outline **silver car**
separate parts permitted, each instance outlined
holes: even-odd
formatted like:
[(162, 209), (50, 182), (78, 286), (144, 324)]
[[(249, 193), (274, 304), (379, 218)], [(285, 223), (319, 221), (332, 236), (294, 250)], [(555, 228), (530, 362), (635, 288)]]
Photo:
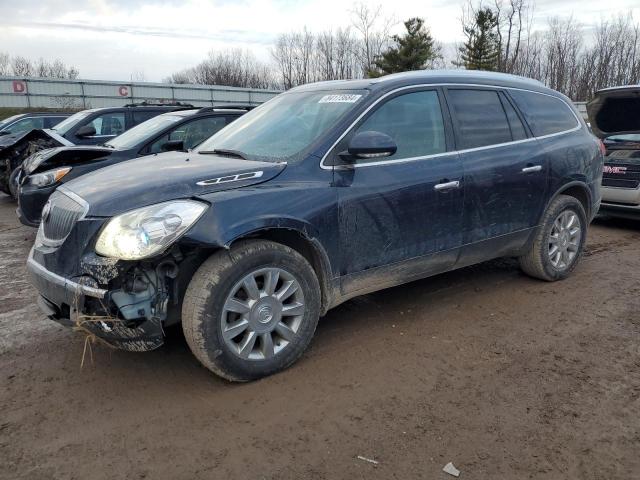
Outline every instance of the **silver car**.
[(592, 130), (602, 141), (606, 150), (602, 184), (602, 200), (600, 212), (609, 215), (624, 217), (640, 218), (640, 85), (636, 86), (614, 87), (598, 91), (587, 107)]

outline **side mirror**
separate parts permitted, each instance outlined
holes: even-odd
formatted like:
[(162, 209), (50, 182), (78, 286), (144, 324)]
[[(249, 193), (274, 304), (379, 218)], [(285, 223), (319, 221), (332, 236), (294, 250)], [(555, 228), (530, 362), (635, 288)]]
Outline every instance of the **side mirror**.
[(347, 151), (350, 157), (365, 159), (387, 157), (396, 153), (397, 149), (397, 145), (393, 139), (388, 135), (377, 131), (364, 131), (356, 134), (349, 143)]
[(95, 128), (91, 125), (84, 125), (77, 130), (75, 134), (78, 137), (86, 137), (95, 136), (96, 132)]
[(184, 141), (182, 140), (170, 140), (161, 145), (161, 150), (164, 151), (179, 151), (184, 150)]

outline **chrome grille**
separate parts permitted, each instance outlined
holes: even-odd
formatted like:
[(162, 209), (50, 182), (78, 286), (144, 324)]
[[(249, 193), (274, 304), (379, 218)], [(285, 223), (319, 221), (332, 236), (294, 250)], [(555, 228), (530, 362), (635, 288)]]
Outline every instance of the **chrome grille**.
[(77, 196), (70, 194), (66, 194), (58, 188), (51, 196), (42, 213), (42, 232), (43, 236), (42, 240), (45, 245), (53, 247), (57, 246), (63, 243), (71, 231), (76, 222), (84, 216), (88, 209), (88, 205)]

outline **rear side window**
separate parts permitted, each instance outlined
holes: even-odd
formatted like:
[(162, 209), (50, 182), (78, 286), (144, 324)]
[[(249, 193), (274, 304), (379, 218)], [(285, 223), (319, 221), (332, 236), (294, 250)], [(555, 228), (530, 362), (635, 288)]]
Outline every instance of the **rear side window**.
[(515, 109), (510, 102), (505, 96), (501, 95), (502, 102), (508, 121), (510, 127), (513, 140), (521, 140), (527, 138), (526, 131)]
[[(380, 107), (358, 127), (357, 132), (366, 131), (376, 131), (384, 133), (393, 138), (397, 145), (397, 151), (393, 156), (384, 157), (384, 160), (392, 160), (426, 156), (446, 152), (446, 142), (443, 119), (437, 92), (433, 91), (421, 91), (401, 95), (390, 99)], [(372, 159), (361, 160), (369, 163)]]
[(67, 117), (45, 117), (44, 124), (44, 128), (51, 128), (55, 126)]
[(132, 113), (133, 123), (135, 125), (142, 123), (152, 118), (164, 112), (160, 111), (135, 111), (135, 109)]
[(558, 98), (552, 96), (531, 92), (515, 90), (511, 90), (509, 93), (522, 113), (532, 132), (537, 137), (562, 132), (573, 129), (579, 125), (578, 121), (568, 105)]
[(509, 123), (506, 114), (499, 97), (498, 92), (489, 90), (473, 90), (456, 89), (448, 91), (457, 125), (458, 135), (458, 149), (465, 149), (481, 147), (509, 142), (513, 140)]

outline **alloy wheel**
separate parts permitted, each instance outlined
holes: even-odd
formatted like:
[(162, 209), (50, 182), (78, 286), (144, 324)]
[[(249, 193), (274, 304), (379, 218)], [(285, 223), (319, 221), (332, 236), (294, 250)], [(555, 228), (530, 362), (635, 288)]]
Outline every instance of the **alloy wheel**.
[(294, 275), (281, 268), (270, 267), (256, 270), (248, 274), (235, 284), (225, 301), (222, 312), (221, 321), (222, 336), (225, 343), (233, 353), (246, 360), (267, 360), (277, 355), (294, 340), (301, 325), (305, 311), (304, 295), (300, 284)]
[(548, 253), (552, 266), (559, 270), (563, 270), (569, 267), (577, 257), (582, 239), (582, 229), (580, 220), (577, 214), (571, 210), (565, 210), (558, 215), (553, 224), (548, 240)]

